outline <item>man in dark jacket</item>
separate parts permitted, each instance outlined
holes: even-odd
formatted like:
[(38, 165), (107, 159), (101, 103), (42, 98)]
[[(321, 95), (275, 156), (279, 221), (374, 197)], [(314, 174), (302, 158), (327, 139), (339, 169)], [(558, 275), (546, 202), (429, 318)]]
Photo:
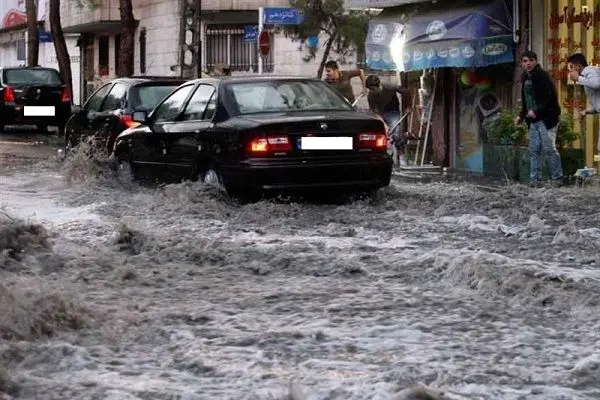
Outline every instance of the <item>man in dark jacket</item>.
[(401, 166), (406, 165), (406, 159), (404, 155), (404, 148), (406, 144), (406, 136), (401, 133), (397, 122), (401, 121), (400, 108), (400, 103), (398, 97), (399, 93), (402, 97), (402, 104), (407, 114), (411, 109), (410, 91), (406, 88), (398, 85), (388, 84), (383, 84), (378, 76), (374, 75), (369, 75), (366, 79), (366, 86), (369, 92), (367, 97), (370, 110), (382, 118), (391, 131), (388, 134), (396, 151), (395, 156), (396, 160)]
[(559, 186), (562, 184), (563, 173), (560, 155), (556, 147), (556, 135), (561, 111), (555, 86), (548, 73), (537, 64), (537, 55), (531, 51), (525, 51), (520, 60), (525, 71), (522, 76), (522, 89), (521, 94), (522, 110), (514, 122), (518, 125), (525, 121), (529, 127), (530, 175), (530, 184), (535, 186), (540, 183), (541, 173), (541, 167), (540, 158), (548, 157), (550, 162), (550, 170), (552, 183)]

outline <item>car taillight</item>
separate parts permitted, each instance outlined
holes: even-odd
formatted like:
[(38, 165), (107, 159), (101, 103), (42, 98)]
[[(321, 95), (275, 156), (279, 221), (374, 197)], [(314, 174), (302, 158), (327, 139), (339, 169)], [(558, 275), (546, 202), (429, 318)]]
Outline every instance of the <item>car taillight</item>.
[(273, 136), (259, 137), (253, 138), (249, 143), (247, 148), (248, 152), (252, 155), (263, 155), (275, 153), (280, 152), (287, 152), (292, 150), (292, 146), (288, 137), (284, 135)]
[(5, 86), (3, 92), (3, 101), (8, 102), (14, 102), (15, 100), (15, 94), (14, 89), (10, 86)]
[(61, 102), (66, 103), (72, 102), (71, 101), (71, 95), (69, 89), (66, 87), (64, 87), (62, 93), (61, 98)]
[(364, 149), (366, 148), (383, 150), (387, 149), (388, 141), (386, 133), (379, 133), (375, 132), (373, 133), (361, 133), (359, 136), (359, 147)]
[(122, 114), (120, 117), (121, 122), (128, 128), (131, 128), (139, 126), (140, 124), (139, 122), (133, 121), (132, 116), (133, 115), (126, 114)]

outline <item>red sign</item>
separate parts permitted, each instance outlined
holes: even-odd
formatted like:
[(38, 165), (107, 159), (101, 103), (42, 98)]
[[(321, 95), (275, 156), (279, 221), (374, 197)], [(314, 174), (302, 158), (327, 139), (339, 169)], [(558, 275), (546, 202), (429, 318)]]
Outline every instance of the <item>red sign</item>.
[(271, 46), (270, 41), (270, 36), (268, 32), (263, 30), (260, 34), (259, 37), (258, 41), (259, 45), (259, 48), (261, 55), (266, 56), (269, 54)]
[(5, 15), (2, 24), (1, 28), (10, 28), (26, 24), (27, 20), (26, 14), (17, 10), (12, 9)]

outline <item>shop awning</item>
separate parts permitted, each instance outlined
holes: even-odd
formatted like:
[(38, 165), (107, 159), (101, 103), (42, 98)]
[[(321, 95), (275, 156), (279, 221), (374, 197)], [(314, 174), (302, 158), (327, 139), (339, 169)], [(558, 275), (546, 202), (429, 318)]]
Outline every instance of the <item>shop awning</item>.
[(475, 4), (471, 1), (444, 8), (438, 6), (417, 10), (407, 17), (392, 9), (383, 11), (377, 19), (370, 22), (366, 43), (367, 65), (373, 70), (403, 71), (412, 71), (432, 68), (455, 67), (481, 67), (496, 64), (514, 62), (512, 19), (511, 14), (504, 0), (494, 0), (490, 2)]
[(344, 8), (349, 9), (358, 9), (379, 8), (392, 7), (402, 5), (418, 3), (427, 2), (431, 0), (345, 0), (344, 4)]

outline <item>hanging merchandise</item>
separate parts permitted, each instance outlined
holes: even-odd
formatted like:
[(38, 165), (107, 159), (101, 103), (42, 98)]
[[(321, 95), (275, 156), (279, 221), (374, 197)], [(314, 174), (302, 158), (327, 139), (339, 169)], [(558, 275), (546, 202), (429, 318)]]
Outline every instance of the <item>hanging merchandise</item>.
[(476, 79), (476, 76), (474, 70), (470, 69), (468, 70), (463, 70), (459, 76), (459, 81), (464, 88), (472, 87), (473, 86)]
[(492, 87), (492, 81), (482, 70), (476, 71), (472, 69), (468, 69), (461, 72), (459, 76), (459, 82), (464, 89), (475, 87), (478, 91), (483, 92), (490, 90)]

